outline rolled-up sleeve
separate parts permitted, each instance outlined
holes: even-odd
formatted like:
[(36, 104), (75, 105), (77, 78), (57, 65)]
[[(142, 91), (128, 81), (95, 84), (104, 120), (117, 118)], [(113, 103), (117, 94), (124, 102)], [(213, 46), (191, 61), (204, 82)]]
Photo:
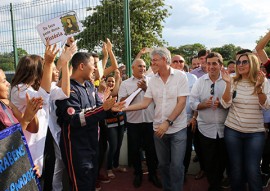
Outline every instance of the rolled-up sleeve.
[(191, 90), (190, 96), (189, 98), (190, 106), (192, 109), (193, 110), (197, 110), (198, 104), (199, 106), (200, 101), (199, 94), (200, 96), (199, 88), (201, 81), (200, 79), (196, 81)]

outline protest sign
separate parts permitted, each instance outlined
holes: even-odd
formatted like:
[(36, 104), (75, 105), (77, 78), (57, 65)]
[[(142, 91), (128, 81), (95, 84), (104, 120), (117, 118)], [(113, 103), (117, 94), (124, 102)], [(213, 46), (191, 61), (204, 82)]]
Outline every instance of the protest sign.
[(76, 12), (72, 11), (67, 13), (66, 13), (50, 20), (40, 24), (36, 27), (39, 34), (44, 44), (46, 44), (46, 40), (47, 42), (48, 40), (50, 45), (59, 42), (63, 45), (68, 37), (70, 37), (80, 33), (82, 30), (82, 25), (79, 21), (77, 17)]
[(28, 191), (41, 191), (40, 185), (38, 180), (33, 169), (34, 166), (32, 160), (25, 138), (24, 138), (20, 124), (15, 125), (10, 127), (0, 132), (0, 191), (11, 191), (15, 190)]

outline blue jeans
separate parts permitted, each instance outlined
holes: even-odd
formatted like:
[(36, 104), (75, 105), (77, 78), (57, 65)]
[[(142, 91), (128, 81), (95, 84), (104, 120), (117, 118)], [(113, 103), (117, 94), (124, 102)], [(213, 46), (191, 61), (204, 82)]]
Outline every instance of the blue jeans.
[(184, 173), (184, 167), (183, 162), (185, 155), (187, 135), (187, 130), (186, 128), (182, 129), (182, 130), (172, 134), (166, 134), (161, 138), (154, 136), (155, 145), (157, 153), (157, 155), (159, 163), (159, 168), (161, 175), (162, 180), (163, 188), (164, 191), (182, 191), (183, 189)]
[(116, 168), (119, 166), (119, 161), (120, 149), (121, 149), (124, 132), (124, 127), (125, 126), (121, 125), (120, 126), (108, 128), (108, 136), (109, 148), (107, 162), (107, 170), (111, 170), (113, 167)]
[(225, 126), (224, 134), (225, 142), (227, 149), (230, 164), (231, 186), (231, 191), (240, 191), (245, 190), (245, 182), (248, 181), (249, 191), (262, 191), (262, 183), (260, 169), (260, 162), (264, 146), (265, 138), (264, 132), (250, 133), (243, 133), (239, 132)]

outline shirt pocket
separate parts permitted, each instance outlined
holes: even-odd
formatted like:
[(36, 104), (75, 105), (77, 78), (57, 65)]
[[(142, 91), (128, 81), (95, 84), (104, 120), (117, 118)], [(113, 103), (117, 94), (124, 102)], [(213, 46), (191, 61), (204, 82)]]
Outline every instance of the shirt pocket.
[(175, 86), (171, 86), (168, 88), (166, 88), (166, 98), (169, 99), (173, 99), (177, 98), (177, 87)]

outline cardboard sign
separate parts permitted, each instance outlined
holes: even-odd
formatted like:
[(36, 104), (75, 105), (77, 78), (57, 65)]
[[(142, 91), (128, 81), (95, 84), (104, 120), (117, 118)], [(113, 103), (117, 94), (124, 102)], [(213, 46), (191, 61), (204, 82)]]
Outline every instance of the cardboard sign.
[(10, 127), (0, 132), (0, 191), (11, 191), (15, 190), (26, 191), (41, 191), (40, 184), (33, 170), (34, 166), (32, 160), (25, 138), (24, 138), (20, 124), (15, 125)]
[(63, 45), (68, 37), (74, 36), (82, 31), (82, 23), (80, 23), (77, 17), (76, 12), (72, 11), (40, 24), (36, 27), (39, 34), (44, 44), (46, 44), (46, 40), (47, 42), (48, 40), (50, 45), (59, 42)]

